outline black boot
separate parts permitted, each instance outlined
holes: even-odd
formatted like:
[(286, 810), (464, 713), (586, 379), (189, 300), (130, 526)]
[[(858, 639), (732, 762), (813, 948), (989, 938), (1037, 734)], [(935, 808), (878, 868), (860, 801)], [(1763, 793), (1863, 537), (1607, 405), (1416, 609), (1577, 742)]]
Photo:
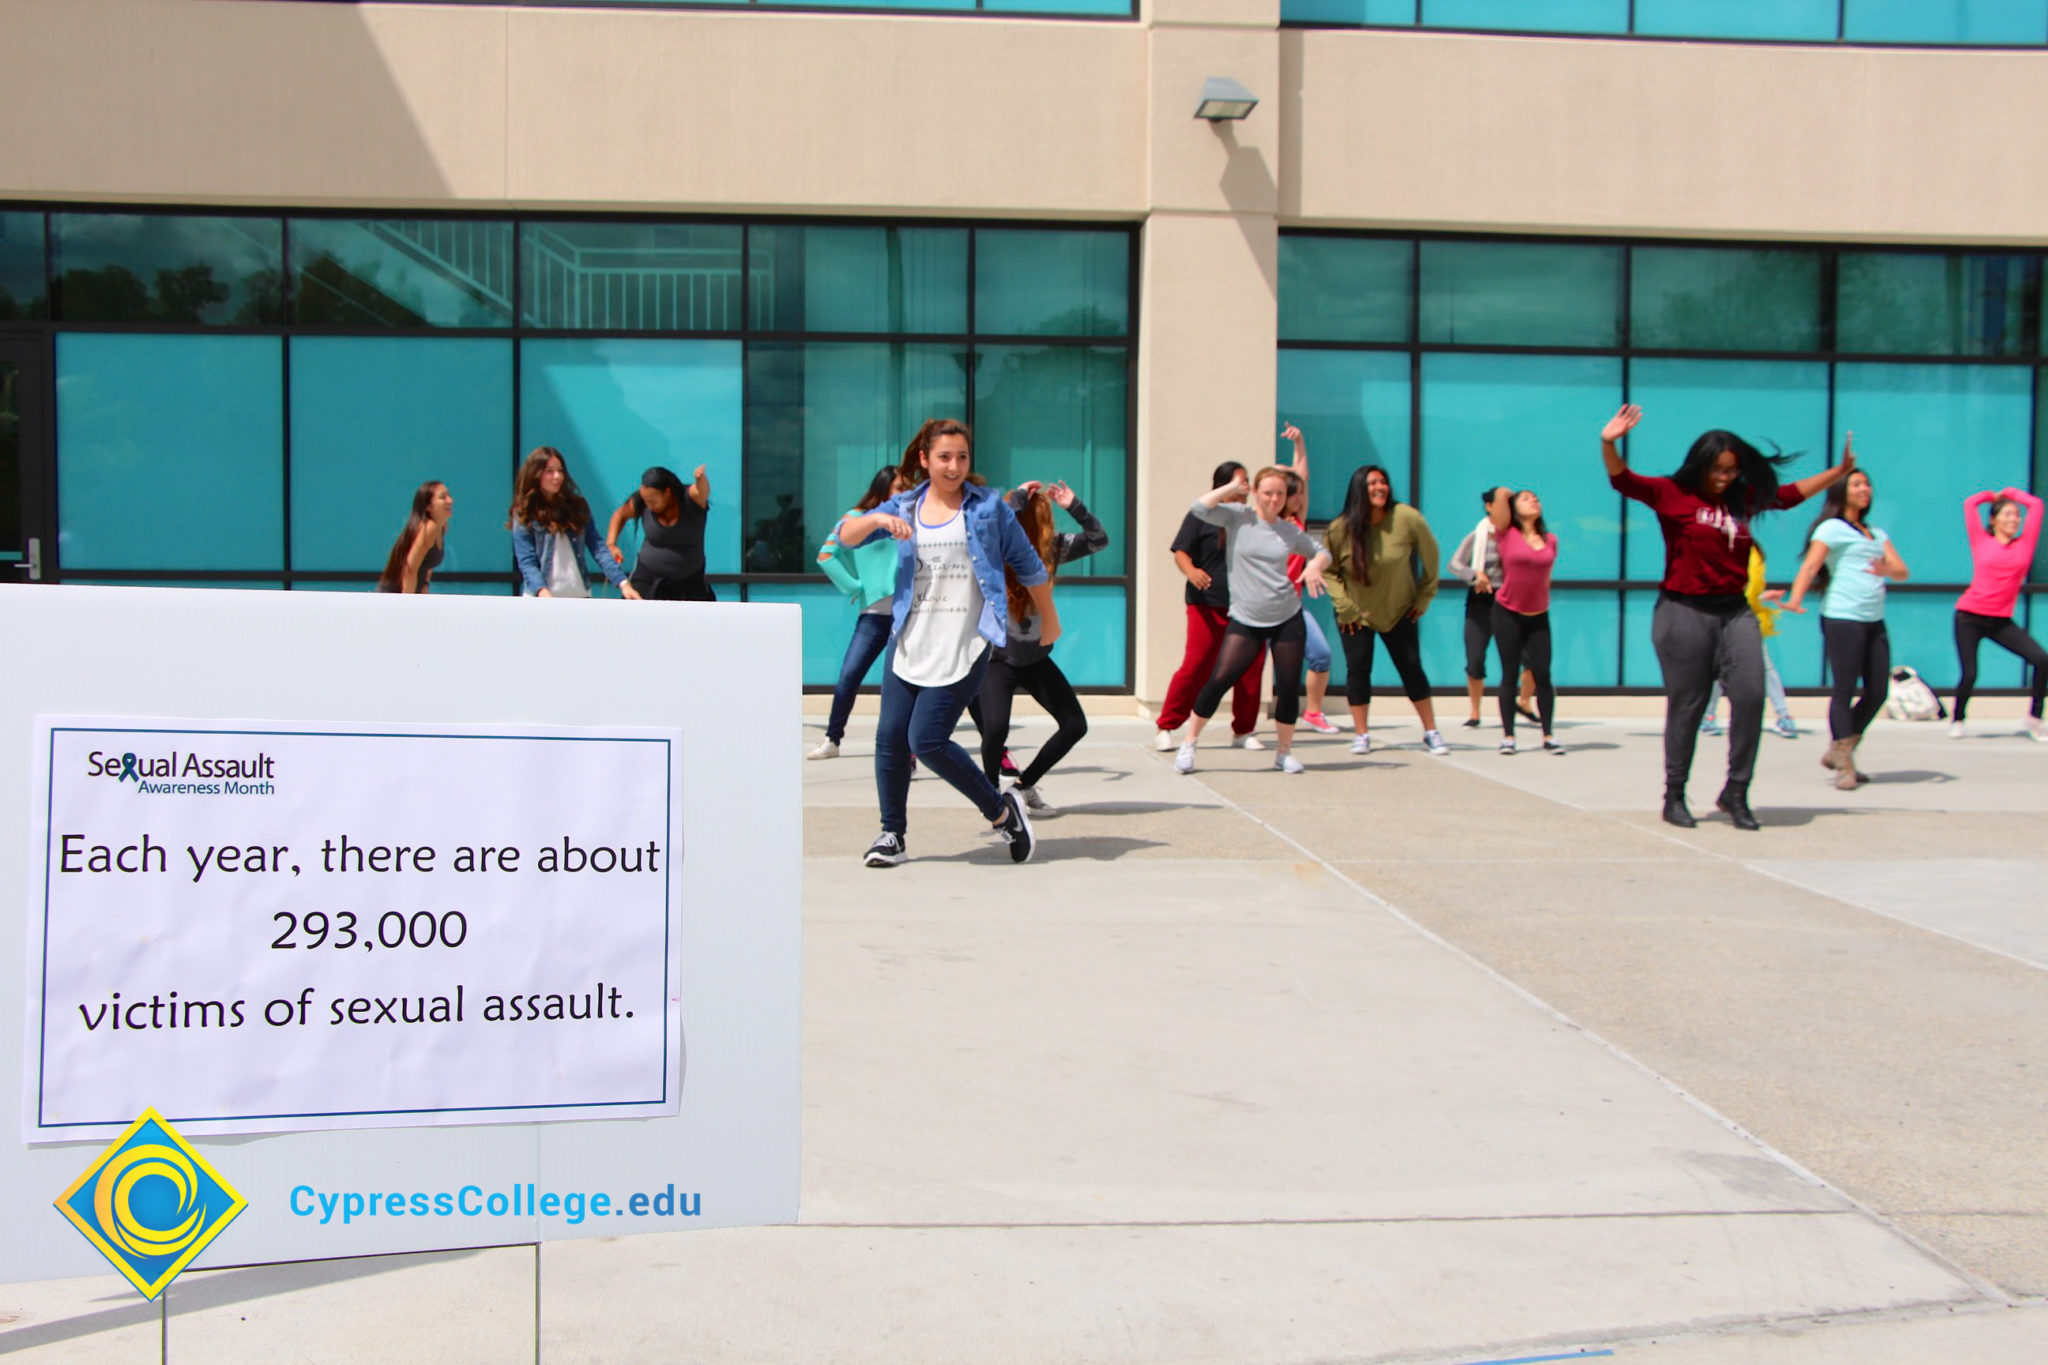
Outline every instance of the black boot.
[(1688, 810), (1683, 787), (1677, 786), (1667, 786), (1662, 813), (1662, 818), (1665, 822), (1681, 828), (1695, 828), (1696, 822)]
[(1750, 809), (1747, 800), (1747, 784), (1730, 781), (1717, 798), (1717, 807), (1728, 815), (1733, 826), (1739, 830), (1755, 831), (1760, 829), (1760, 824)]

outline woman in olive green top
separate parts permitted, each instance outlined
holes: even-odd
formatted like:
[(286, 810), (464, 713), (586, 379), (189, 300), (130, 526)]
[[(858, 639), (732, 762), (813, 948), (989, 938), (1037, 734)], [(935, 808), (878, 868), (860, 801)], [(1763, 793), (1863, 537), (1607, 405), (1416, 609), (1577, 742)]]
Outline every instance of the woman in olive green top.
[(1374, 464), (1353, 471), (1342, 512), (1330, 524), (1317, 563), (1325, 573), (1347, 663), (1346, 697), (1357, 729), (1351, 752), (1362, 755), (1371, 751), (1368, 714), (1375, 643), (1382, 638), (1424, 727), (1424, 743), (1433, 756), (1450, 752), (1437, 727), (1429, 683), (1422, 669), (1417, 622), (1434, 599), (1438, 583), (1439, 547), (1425, 519), (1413, 507), (1399, 503), (1386, 470)]

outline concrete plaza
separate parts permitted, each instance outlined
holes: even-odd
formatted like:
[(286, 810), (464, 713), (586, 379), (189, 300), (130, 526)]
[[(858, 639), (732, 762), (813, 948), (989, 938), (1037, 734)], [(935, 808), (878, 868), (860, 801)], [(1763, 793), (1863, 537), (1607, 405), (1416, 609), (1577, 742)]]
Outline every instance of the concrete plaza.
[[(2042, 1362), (2048, 1342), (2048, 747), (2018, 737), (2014, 702), (1987, 701), (1961, 742), (1936, 725), (1879, 724), (1864, 747), (1872, 783), (1837, 793), (1816, 764), (1824, 739), (1767, 736), (1753, 799), (1765, 830), (1742, 834), (1710, 812), (1725, 741), (1702, 740), (1692, 791), (1697, 831), (1659, 824), (1659, 722), (1653, 714), (1586, 720), (1566, 701), (1567, 757), (1496, 753), (1497, 729), (1451, 729), (1452, 756), (1429, 758), (1405, 702), (1377, 704), (1379, 752), (1354, 758), (1344, 738), (1303, 738), (1304, 775), (1274, 773), (1269, 754), (1205, 746), (1196, 775), (1177, 777), (1141, 719), (1107, 718), (1043, 786), (1062, 813), (1040, 821), (1038, 860), (1015, 868), (956, 795), (929, 776), (914, 783), (909, 865), (871, 872), (857, 862), (875, 828), (866, 718), (839, 760), (806, 764), (805, 1151), (800, 1225), (187, 1274), (161, 1314), (112, 1278), (0, 1287), (0, 1350), (28, 1361), (934, 1361), (1473, 1362), (1602, 1355), (1620, 1362)], [(766, 761), (795, 761), (816, 725), (763, 746)], [(1020, 755), (1048, 732), (1034, 715), (1017, 736)]]

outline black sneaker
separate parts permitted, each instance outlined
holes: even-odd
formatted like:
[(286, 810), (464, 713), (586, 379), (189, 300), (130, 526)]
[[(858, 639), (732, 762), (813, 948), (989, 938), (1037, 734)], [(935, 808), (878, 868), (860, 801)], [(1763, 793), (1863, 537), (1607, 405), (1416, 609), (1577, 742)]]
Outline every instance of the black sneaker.
[(908, 859), (905, 836), (886, 830), (878, 835), (862, 859), (867, 867), (880, 868), (900, 865)]
[(1014, 787), (1013, 788), (1002, 793), (1002, 801), (1005, 808), (1005, 822), (995, 830), (1007, 841), (1012, 862), (1021, 864), (1029, 861), (1035, 848), (1035, 840), (1023, 803)]

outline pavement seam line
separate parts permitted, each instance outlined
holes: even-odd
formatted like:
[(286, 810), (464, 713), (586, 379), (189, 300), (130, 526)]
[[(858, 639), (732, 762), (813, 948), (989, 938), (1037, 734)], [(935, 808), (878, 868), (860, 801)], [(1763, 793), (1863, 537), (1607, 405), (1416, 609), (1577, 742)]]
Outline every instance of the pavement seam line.
[(1333, 1217), (1208, 1219), (1064, 1220), (1008, 1222), (806, 1222), (792, 1226), (815, 1229), (953, 1231), (1166, 1228), (1343, 1227), (1394, 1227), (1454, 1224), (1633, 1221), (1674, 1219), (1837, 1218), (1861, 1217), (1861, 1211), (1852, 1207), (1796, 1209), (1618, 1211), (1614, 1212)]
[[(1797, 1174), (1828, 1191), (1956, 1277), (1983, 1298), (2010, 1306), (2019, 1302), (1995, 1284), (1958, 1265), (1872, 1207), (1813, 1172), (1603, 1036), (1575, 1020), (1463, 948), (1446, 939), (1348, 875), (1306, 845), (1204, 781), (1203, 786), (1240, 815), (1300, 851), (1309, 860), (1418, 935), (1464, 961), (1558, 1023), (1588, 1039), (1698, 1111)], [(1610, 813), (1590, 811), (1569, 801), (1553, 800), (1555, 804), (1625, 825), (1629, 823)], [(1538, 799), (1550, 799), (1477, 772), (1472, 775)], [(1201, 783), (1202, 775), (1198, 770), (1184, 775)], [(1722, 859), (1748, 869), (1740, 861), (1720, 853)], [(1667, 835), (1661, 835), (1687, 848), (1694, 847)]]

